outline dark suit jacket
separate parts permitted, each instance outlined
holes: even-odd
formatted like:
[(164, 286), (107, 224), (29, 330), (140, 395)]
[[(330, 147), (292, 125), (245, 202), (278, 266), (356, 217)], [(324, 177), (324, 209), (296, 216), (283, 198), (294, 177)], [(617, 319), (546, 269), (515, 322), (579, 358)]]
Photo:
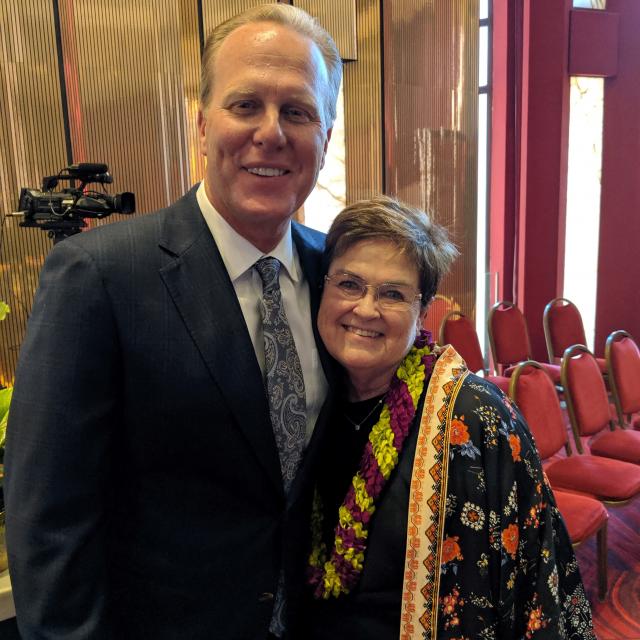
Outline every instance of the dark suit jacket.
[[(18, 622), (24, 638), (243, 638), (266, 638), (278, 576), (284, 561), (293, 611), (300, 578), (299, 538), (306, 524), (301, 506), (309, 484), (303, 467), (286, 504), (261, 373), (237, 298), (214, 241), (196, 204), (195, 189), (166, 210), (74, 236), (56, 245), (46, 260), (21, 354), (10, 415), (6, 457), (7, 537)], [(322, 234), (294, 224), (293, 236), (311, 290), (312, 318), (317, 314)]]

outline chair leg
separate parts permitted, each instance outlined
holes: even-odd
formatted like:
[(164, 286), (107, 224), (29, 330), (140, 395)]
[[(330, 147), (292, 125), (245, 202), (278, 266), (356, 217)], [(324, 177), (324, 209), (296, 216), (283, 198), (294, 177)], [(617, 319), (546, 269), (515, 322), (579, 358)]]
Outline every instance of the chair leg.
[(598, 595), (600, 601), (602, 602), (606, 599), (608, 588), (608, 562), (607, 558), (608, 554), (607, 547), (607, 521), (605, 521), (597, 533), (597, 551)]

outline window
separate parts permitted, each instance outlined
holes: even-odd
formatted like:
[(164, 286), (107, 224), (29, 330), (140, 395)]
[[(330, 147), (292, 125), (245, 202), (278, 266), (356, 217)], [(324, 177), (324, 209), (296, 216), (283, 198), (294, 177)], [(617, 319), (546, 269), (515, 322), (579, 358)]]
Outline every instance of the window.
[(571, 77), (568, 161), (564, 279), (563, 296), (575, 303), (582, 315), (588, 347), (592, 350), (594, 345), (599, 233), (604, 83), (602, 78), (582, 77)]
[(304, 205), (304, 223), (308, 226), (326, 233), (335, 217), (346, 205), (345, 143), (344, 122), (343, 84), (341, 85), (338, 97), (336, 122), (334, 122), (332, 134), (325, 159), (325, 164), (319, 175), (317, 184), (307, 199)]
[(478, 125), (477, 224), (476, 283), (476, 330), (481, 343), (483, 353), (487, 353), (486, 337), (487, 297), (488, 281), (489, 275), (487, 271), (487, 216), (489, 165), (489, 151), (488, 146), (490, 107), (490, 86), (489, 82), (490, 62), (490, 0), (481, 0), (479, 10), (479, 68), (478, 72), (479, 86)]

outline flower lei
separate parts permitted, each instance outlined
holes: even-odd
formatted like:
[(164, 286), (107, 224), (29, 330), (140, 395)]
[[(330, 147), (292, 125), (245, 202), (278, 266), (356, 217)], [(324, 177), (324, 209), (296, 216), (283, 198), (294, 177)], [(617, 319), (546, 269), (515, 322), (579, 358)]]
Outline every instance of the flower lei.
[(422, 330), (418, 335), (413, 346), (399, 367), (391, 382), (378, 422), (373, 426), (361, 460), (359, 469), (353, 477), (345, 498), (338, 511), (338, 523), (335, 529), (334, 545), (329, 556), (326, 544), (322, 540), (322, 504), (317, 489), (314, 498), (312, 521), (312, 549), (308, 563), (308, 583), (314, 587), (314, 597), (326, 599), (348, 593), (356, 584), (363, 569), (365, 551), (367, 544), (368, 526), (376, 507), (376, 501), (397, 463), (407, 435), (416, 413), (416, 408), (425, 384), (433, 369), (437, 357), (433, 350), (430, 332)]

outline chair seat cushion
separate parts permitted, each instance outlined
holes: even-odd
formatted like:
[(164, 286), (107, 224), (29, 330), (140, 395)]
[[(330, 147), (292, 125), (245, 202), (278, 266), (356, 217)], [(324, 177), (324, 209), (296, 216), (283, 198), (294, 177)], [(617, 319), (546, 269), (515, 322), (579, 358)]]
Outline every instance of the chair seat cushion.
[(630, 463), (605, 457), (590, 455), (574, 455), (558, 460), (544, 468), (552, 486), (558, 488), (587, 494), (602, 500), (614, 501), (626, 501), (640, 492), (640, 467)]
[(559, 490), (554, 490), (554, 495), (558, 507), (567, 527), (572, 543), (577, 543), (581, 542), (596, 532), (608, 518), (608, 512), (601, 502), (585, 495), (570, 493)]
[(640, 464), (640, 431), (617, 429), (613, 431), (605, 431), (596, 436), (589, 444), (591, 453), (594, 455), (617, 459), (636, 464)]

